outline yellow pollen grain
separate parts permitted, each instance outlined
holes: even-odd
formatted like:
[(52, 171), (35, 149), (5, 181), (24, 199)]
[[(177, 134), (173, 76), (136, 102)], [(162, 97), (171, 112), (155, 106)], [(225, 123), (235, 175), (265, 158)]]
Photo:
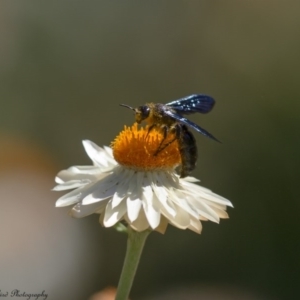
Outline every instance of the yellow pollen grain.
[[(131, 127), (124, 126), (124, 130), (119, 133), (119, 134), (112, 143), (113, 155), (116, 161), (121, 165), (138, 170), (143, 170), (147, 171), (151, 170), (166, 169), (174, 168), (181, 163), (181, 159), (177, 140), (171, 143), (163, 150), (156, 155), (155, 154), (163, 138), (163, 134), (155, 128), (148, 133), (148, 127), (143, 127), (139, 128), (137, 122)], [(174, 134), (169, 134), (162, 145), (166, 145), (174, 139)]]

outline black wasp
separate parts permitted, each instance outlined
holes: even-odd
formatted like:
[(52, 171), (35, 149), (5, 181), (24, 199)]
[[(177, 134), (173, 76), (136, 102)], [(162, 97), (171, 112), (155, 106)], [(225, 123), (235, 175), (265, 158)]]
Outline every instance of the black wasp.
[[(182, 116), (195, 113), (207, 113), (212, 110), (215, 103), (214, 99), (210, 96), (199, 94), (195, 94), (171, 102), (166, 104), (154, 103), (150, 103), (134, 108), (124, 104), (119, 105), (129, 108), (135, 112), (135, 120), (138, 124), (145, 120), (149, 126), (149, 133), (154, 127), (158, 127), (163, 133), (163, 138), (159, 146), (154, 155), (158, 155), (160, 151), (164, 149), (169, 145), (177, 139), (182, 163), (180, 177), (185, 177), (189, 175), (191, 171), (195, 168), (198, 155), (196, 141), (192, 133), (189, 131), (188, 126), (205, 136), (218, 141), (215, 137), (199, 126)], [(173, 140), (164, 144), (166, 138), (169, 132), (176, 134)]]

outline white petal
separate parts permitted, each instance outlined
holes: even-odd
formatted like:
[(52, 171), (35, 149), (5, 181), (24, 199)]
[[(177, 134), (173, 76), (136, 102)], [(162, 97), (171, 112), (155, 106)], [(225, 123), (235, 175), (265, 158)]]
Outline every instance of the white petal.
[(87, 154), (92, 161), (95, 161), (95, 159), (98, 155), (99, 152), (103, 152), (103, 149), (97, 145), (93, 142), (89, 140), (83, 140), (82, 143), (84, 147)]
[(141, 182), (143, 175), (143, 173), (141, 172), (134, 172), (132, 171), (134, 175), (132, 177), (129, 182), (128, 187), (128, 194), (131, 198), (132, 199), (138, 198), (140, 193), (142, 189), (141, 188)]
[(171, 216), (175, 216), (176, 215), (176, 211), (174, 206), (172, 202), (168, 199), (168, 194), (166, 188), (160, 184), (159, 179), (159, 178), (155, 173), (157, 172), (153, 172), (152, 175), (152, 188), (156, 197), (154, 198), (157, 199), (159, 202), (160, 206), (164, 207), (164, 208)]
[(110, 190), (108, 194), (106, 197), (100, 197), (102, 198), (96, 197), (95, 197), (94, 193), (91, 193), (85, 197), (84, 198), (82, 201), (82, 205), (86, 206), (97, 203), (99, 204), (101, 202), (106, 200), (110, 200), (112, 197), (112, 193)]
[(62, 207), (70, 205), (76, 203), (80, 201), (93, 190), (94, 186), (94, 183), (89, 183), (91, 184), (85, 185), (85, 186), (72, 191), (59, 198), (56, 202), (56, 207)]
[(146, 200), (149, 205), (153, 205), (153, 190), (151, 186), (151, 184), (148, 178), (145, 178), (143, 188), (142, 186), (143, 190), (143, 194)]
[(154, 229), (160, 233), (164, 234), (167, 228), (168, 224), (168, 220), (163, 216), (161, 216), (160, 224)]
[(192, 197), (188, 197), (188, 200), (191, 205), (196, 209), (197, 209), (198, 213), (203, 216), (209, 220), (214, 222), (219, 223), (219, 218), (218, 214), (203, 201), (201, 201), (201, 198), (197, 199), (196, 199)]
[(190, 217), (188, 213), (184, 210), (179, 207), (175, 210), (177, 210), (177, 213), (175, 217), (171, 219), (170, 220), (171, 223), (177, 227), (181, 229), (186, 229), (190, 224)]
[(142, 193), (141, 182), (144, 175), (144, 173), (140, 172), (136, 172), (135, 175), (132, 180), (130, 180), (128, 189), (129, 197), (127, 197), (127, 214), (130, 221), (131, 222), (135, 221), (139, 215), (142, 204), (141, 197), (142, 199)]
[(228, 214), (225, 210), (216, 208), (213, 208), (216, 213), (218, 214), (219, 218), (225, 219), (229, 218)]
[(110, 165), (116, 165), (116, 163), (114, 159), (109, 155), (107, 150), (105, 150), (98, 146), (94, 143), (88, 140), (87, 140), (82, 141), (82, 142), (86, 152), (90, 158), (94, 163), (96, 165), (100, 167), (107, 168), (112, 166)]
[(186, 198), (184, 194), (180, 191), (179, 190), (175, 191), (171, 190), (170, 193), (171, 196), (174, 203), (175, 203), (180, 207), (196, 218), (198, 218), (199, 215), (196, 208), (195, 210), (192, 205), (191, 207), (186, 200)]
[(60, 178), (57, 176), (55, 178), (55, 182), (59, 184), (61, 184), (65, 182)]
[(130, 197), (128, 197), (126, 203), (127, 201), (127, 214), (130, 221), (131, 222), (135, 221), (138, 217), (142, 206), (142, 201), (139, 199), (130, 199)]
[(74, 194), (69, 193), (59, 198), (56, 202), (55, 206), (58, 207), (62, 207), (71, 205), (77, 203), (81, 200), (81, 196), (80, 193)]
[(190, 221), (190, 225), (188, 226), (188, 230), (189, 229), (199, 234), (201, 233), (202, 229), (202, 225), (200, 221), (198, 219), (191, 217)]
[(150, 204), (143, 202), (143, 208), (147, 219), (149, 224), (150, 225), (152, 229), (156, 229), (159, 225), (161, 221), (161, 215), (160, 210), (156, 209), (155, 207)]
[[(196, 209), (194, 210), (189, 206), (185, 198), (186, 198), (184, 194), (178, 189), (179, 185), (178, 179), (171, 176), (168, 173), (164, 172), (160, 177), (164, 185), (167, 192), (173, 203), (175, 203), (185, 211), (192, 215), (196, 218), (198, 218), (199, 214), (198, 214)], [(187, 225), (185, 224), (181, 226), (185, 227)], [(173, 219), (176, 220), (176, 219), (177, 218)], [(169, 187), (171, 188), (166, 188)]]
[(214, 209), (215, 208), (222, 210), (226, 210), (228, 208), (226, 207), (228, 206), (224, 205), (210, 201), (210, 200), (203, 199), (202, 201), (206, 203), (208, 205)]
[(96, 167), (89, 168), (89, 170), (82, 171), (78, 166), (73, 166), (75, 167), (70, 167), (69, 169), (61, 171), (58, 173), (55, 179), (56, 183), (60, 184), (66, 182), (73, 180), (97, 180), (100, 173), (99, 172), (99, 168), (94, 168)]
[(134, 173), (132, 170), (126, 170), (126, 168), (122, 174), (123, 178), (122, 178), (117, 186), (116, 190), (113, 196), (112, 202), (112, 206), (113, 208), (115, 207), (129, 194), (128, 189), (128, 184), (132, 177), (133, 177)]
[(110, 200), (107, 205), (106, 208), (104, 215), (103, 223), (105, 227), (109, 227), (113, 226), (120, 220), (121, 220), (126, 212), (126, 202), (124, 201), (121, 202), (120, 205), (114, 208), (112, 208), (111, 200)]
[(178, 175), (177, 177), (174, 172), (159, 172), (158, 177), (160, 179), (158, 179), (166, 189), (170, 189), (173, 188), (178, 189), (180, 186)]
[(165, 186), (167, 191), (173, 202), (195, 217), (197, 218), (198, 216), (197, 210), (190, 207), (187, 201), (185, 200), (186, 196), (181, 192), (179, 183), (177, 175), (175, 178), (171, 176), (167, 173), (164, 173), (160, 178)]
[(83, 175), (90, 174), (96, 174), (101, 173), (101, 170), (96, 166), (82, 166), (76, 165), (78, 166), (73, 166), (68, 169), (70, 171), (74, 173), (75, 174), (85, 174)]
[(106, 152), (107, 152), (108, 156), (113, 157), (113, 153), (112, 148), (108, 147), (109, 146), (105, 146), (103, 147)]
[(149, 224), (150, 225), (152, 229), (156, 229), (159, 225), (160, 224), (161, 216), (160, 211), (156, 210), (152, 205), (146, 204), (143, 201), (143, 206), (145, 214)]
[(119, 204), (125, 197), (127, 193), (127, 188), (123, 184), (119, 184), (113, 196), (112, 201), (112, 206), (113, 208), (119, 205)]
[[(129, 223), (132, 228), (139, 232), (143, 231), (149, 228), (149, 224), (145, 215), (144, 211), (142, 210), (140, 210), (140, 213), (137, 219), (133, 222)], [(125, 221), (126, 219), (128, 223), (128, 217), (125, 217)]]
[(193, 195), (198, 195), (203, 198), (217, 203), (232, 207), (232, 203), (228, 200), (227, 199), (216, 194), (211, 191), (211, 190), (204, 188), (201, 186), (191, 183), (189, 183), (185, 182), (184, 185), (186, 186), (185, 190), (189, 193)]
[(144, 179), (143, 186), (143, 206), (146, 217), (152, 229), (154, 229), (158, 227), (160, 223), (161, 219), (161, 215), (157, 205), (154, 204), (153, 199), (153, 192), (148, 178), (147, 177)]
[(55, 191), (59, 191), (71, 189), (77, 188), (81, 186), (85, 185), (91, 182), (89, 179), (84, 179), (80, 180), (71, 180), (64, 183), (62, 183), (56, 186), (51, 190)]
[(70, 213), (71, 215), (72, 216), (76, 218), (81, 218), (89, 215), (99, 211), (100, 210), (101, 210), (106, 206), (106, 202), (101, 202), (100, 204), (98, 203), (90, 205), (83, 205), (80, 203), (76, 204), (72, 209)]
[(196, 178), (190, 176), (186, 176), (188, 177), (182, 178), (183, 181), (192, 182), (200, 182), (200, 180)]
[(102, 180), (97, 182), (94, 187), (93, 191), (91, 194), (86, 196), (82, 201), (83, 204), (86, 205), (101, 201), (102, 200), (112, 197), (116, 191), (117, 185), (120, 179), (118, 175), (117, 177), (116, 174), (111, 174)]

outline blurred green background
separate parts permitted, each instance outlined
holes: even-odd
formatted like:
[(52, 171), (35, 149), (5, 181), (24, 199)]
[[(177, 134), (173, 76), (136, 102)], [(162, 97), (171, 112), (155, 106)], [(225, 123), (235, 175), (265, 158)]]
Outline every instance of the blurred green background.
[(193, 93), (205, 93), (216, 98), (216, 106), (209, 115), (194, 115), (190, 118), (222, 141), (221, 145), (196, 134), (199, 153), (197, 168), (193, 175), (201, 179), (202, 185), (231, 200), (235, 208), (229, 210), (230, 219), (221, 221), (220, 225), (205, 222), (201, 236), (169, 227), (165, 235), (153, 233), (147, 241), (132, 292), (132, 299), (166, 299), (157, 296), (182, 287), (192, 287), (200, 291), (208, 288), (238, 290), (245, 300), (247, 295), (255, 295), (252, 299), (299, 299), (300, 259), (299, 196), (295, 194), (299, 178), (300, 128), (299, 116), (300, 44), (300, 2), (272, 0), (258, 1), (85, 1), (7, 1), (0, 1), (0, 199), (2, 206), (0, 214), (0, 232), (2, 237), (0, 255), (0, 288), (2, 292), (15, 288), (35, 293), (44, 290), (49, 293), (49, 299), (87, 299), (94, 293), (110, 285), (116, 286), (125, 253), (126, 237), (99, 225), (96, 215), (80, 221), (67, 217), (67, 209), (55, 209), (54, 204), (59, 195), (49, 191), (54, 184), (54, 177), (57, 172), (72, 165), (90, 164), (80, 140), (89, 139), (100, 145), (108, 145), (123, 126), (133, 123), (133, 115), (118, 104), (125, 103), (134, 107), (151, 101), (165, 103)]

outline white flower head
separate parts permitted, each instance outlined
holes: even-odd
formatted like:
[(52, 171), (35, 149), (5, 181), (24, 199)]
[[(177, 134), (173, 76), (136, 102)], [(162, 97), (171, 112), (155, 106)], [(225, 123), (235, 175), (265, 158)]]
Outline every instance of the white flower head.
[(95, 213), (100, 214), (100, 223), (106, 227), (111, 227), (121, 221), (125, 222), (136, 231), (143, 231), (147, 229), (155, 230), (163, 233), (169, 223), (181, 229), (189, 229), (201, 234), (202, 225), (200, 221), (208, 220), (219, 223), (220, 218), (228, 218), (226, 211), (226, 206), (232, 206), (230, 201), (194, 183), (200, 181), (192, 177), (179, 178), (175, 170), (181, 160), (177, 142), (172, 143), (157, 155), (153, 155), (160, 143), (162, 136), (160, 132), (155, 130), (148, 132), (147, 128), (138, 128), (136, 123), (132, 127), (126, 128), (120, 133), (112, 144), (112, 148), (106, 147), (101, 148), (92, 142), (87, 140), (83, 141), (83, 145), (87, 154), (93, 162), (93, 166), (74, 166), (59, 172), (55, 180), (58, 185), (53, 189), (57, 191), (74, 189), (57, 200), (56, 207), (74, 205), (70, 213), (73, 217), (80, 218)]

